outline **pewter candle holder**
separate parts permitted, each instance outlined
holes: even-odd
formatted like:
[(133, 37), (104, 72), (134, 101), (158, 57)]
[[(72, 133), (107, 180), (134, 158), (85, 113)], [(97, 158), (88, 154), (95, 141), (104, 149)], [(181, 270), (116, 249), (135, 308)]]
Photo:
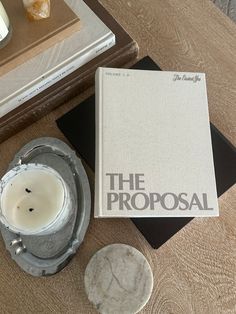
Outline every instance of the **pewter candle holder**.
[[(63, 142), (54, 138), (41, 138), (32, 141), (23, 147), (15, 156), (9, 166), (8, 171), (16, 171), (23, 168), (41, 167), (51, 169), (58, 173), (65, 184), (67, 192), (66, 209), (64, 216), (55, 223), (46, 228), (40, 232), (33, 232), (21, 230), (12, 227), (4, 218), (0, 216), (1, 223), (0, 224), (1, 233), (7, 249), (10, 253), (13, 260), (26, 272), (34, 276), (42, 276), (54, 274), (62, 269), (76, 252), (84, 238), (90, 220), (91, 200), (90, 189), (88, 179), (82, 163), (73, 150), (72, 150)], [(2, 196), (5, 184), (6, 184), (4, 177), (0, 184), (1, 189), (0, 194)], [(3, 214), (1, 209), (1, 215)]]

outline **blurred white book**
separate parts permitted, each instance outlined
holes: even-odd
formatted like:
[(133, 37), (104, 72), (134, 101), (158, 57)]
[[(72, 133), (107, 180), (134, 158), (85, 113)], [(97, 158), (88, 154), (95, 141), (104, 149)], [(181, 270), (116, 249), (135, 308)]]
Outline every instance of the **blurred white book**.
[(69, 6), (79, 17), (81, 21), (81, 27), (80, 31), (75, 33), (69, 37), (32, 58), (4, 75), (0, 76), (0, 118), (6, 114), (54, 84), (110, 48), (115, 45), (115, 36), (112, 32), (96, 15), (82, 0), (64, 0)]

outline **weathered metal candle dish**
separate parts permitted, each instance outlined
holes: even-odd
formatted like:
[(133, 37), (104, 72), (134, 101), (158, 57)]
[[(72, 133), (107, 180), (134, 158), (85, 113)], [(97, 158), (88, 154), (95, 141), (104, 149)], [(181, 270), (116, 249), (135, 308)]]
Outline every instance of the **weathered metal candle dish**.
[(0, 189), (0, 226), (3, 239), (7, 249), (10, 253), (12, 258), (23, 270), (32, 275), (39, 276), (54, 274), (62, 269), (76, 252), (84, 238), (90, 220), (91, 197), (87, 175), (80, 160), (70, 148), (63, 142), (54, 138), (42, 138), (31, 141), (18, 152), (9, 166), (8, 171), (1, 180)]

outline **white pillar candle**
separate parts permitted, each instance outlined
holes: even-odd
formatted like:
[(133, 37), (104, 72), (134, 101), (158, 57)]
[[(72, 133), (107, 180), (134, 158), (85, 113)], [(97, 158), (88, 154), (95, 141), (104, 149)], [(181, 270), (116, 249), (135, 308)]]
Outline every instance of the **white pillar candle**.
[(41, 165), (28, 164), (14, 168), (3, 177), (1, 181), (1, 200), (0, 204), (1, 214), (1, 219), (4, 223), (11, 230), (20, 232), (24, 234), (34, 234), (43, 230), (51, 225), (59, 217), (64, 205), (66, 189), (63, 181), (60, 175), (51, 168)]
[(4, 40), (7, 36), (9, 34), (9, 30), (10, 24), (8, 16), (0, 0), (0, 42)]

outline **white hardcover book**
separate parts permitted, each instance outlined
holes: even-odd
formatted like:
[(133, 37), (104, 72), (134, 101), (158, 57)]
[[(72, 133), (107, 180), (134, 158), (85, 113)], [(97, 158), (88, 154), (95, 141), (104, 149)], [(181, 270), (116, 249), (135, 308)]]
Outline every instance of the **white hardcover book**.
[(82, 0), (65, 0), (70, 7), (79, 17), (81, 21), (81, 27), (80, 31), (53, 46), (4, 75), (0, 76), (0, 117), (1, 117), (57, 82), (94, 58), (115, 45), (115, 36), (112, 32), (96, 15)]
[(96, 74), (96, 153), (95, 176), (95, 217), (180, 217), (215, 216), (219, 215), (211, 141), (205, 73), (197, 73), (169, 72), (99, 68)]

